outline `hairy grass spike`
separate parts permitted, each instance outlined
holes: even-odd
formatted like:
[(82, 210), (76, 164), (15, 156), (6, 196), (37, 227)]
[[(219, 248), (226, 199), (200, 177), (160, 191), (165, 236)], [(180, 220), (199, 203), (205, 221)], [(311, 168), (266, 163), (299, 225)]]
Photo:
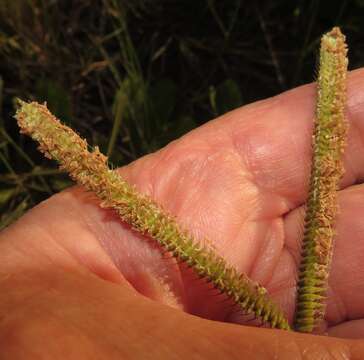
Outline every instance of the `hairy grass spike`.
[(153, 238), (176, 257), (194, 269), (198, 275), (213, 283), (215, 287), (239, 305), (244, 312), (251, 313), (274, 328), (289, 329), (288, 323), (283, 313), (269, 298), (265, 289), (250, 279), (244, 274), (240, 274), (221, 257), (211, 250), (200, 245), (185, 231), (181, 229), (172, 216), (168, 215), (149, 198), (140, 194), (115, 171), (110, 170), (107, 165), (107, 158), (99, 152), (97, 146), (92, 152), (88, 152), (87, 143), (69, 128), (61, 124), (48, 110), (44, 105), (19, 101), (20, 106), (16, 114), (17, 120), (22, 132), (29, 135), (40, 144), (40, 149), (47, 157), (55, 159), (60, 163), (60, 167), (68, 172), (72, 178), (87, 189), (95, 192), (102, 201), (101, 206), (107, 208), (112, 208), (118, 213), (122, 220), (128, 223), (137, 231)]
[(346, 142), (347, 126), (344, 113), (346, 98), (347, 48), (344, 37), (339, 28), (336, 27), (322, 37), (321, 42), (316, 116), (313, 140), (313, 153), (309, 193), (306, 211), (302, 256), (299, 273), (295, 322), (295, 329), (304, 332), (311, 332), (320, 325), (325, 313), (325, 304), (328, 278), (333, 250), (334, 225), (337, 212), (337, 193), (339, 181), (344, 173), (342, 156)]

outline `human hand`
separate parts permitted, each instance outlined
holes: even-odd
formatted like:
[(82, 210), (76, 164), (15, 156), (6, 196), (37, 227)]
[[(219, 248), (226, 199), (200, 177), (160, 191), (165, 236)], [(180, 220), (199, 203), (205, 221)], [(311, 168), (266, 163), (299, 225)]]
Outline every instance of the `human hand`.
[[(346, 172), (340, 193), (340, 213), (337, 226), (338, 231), (330, 279), (326, 323), (322, 331), (334, 337), (323, 337), (209, 321), (189, 314), (194, 314), (210, 319), (241, 322), (246, 320), (201, 280), (197, 280), (193, 273), (163, 255), (157, 245), (134, 233), (111, 212), (101, 209), (93, 196), (76, 187), (52, 197), (32, 210), (14, 225), (2, 232), (0, 240), (0, 345), (0, 359), (65, 358), (69, 359), (158, 358), (258, 358), (322, 358), (340, 355), (359, 359), (364, 357), (364, 342), (350, 339), (364, 338), (364, 241), (362, 237), (364, 222), (361, 218), (364, 188), (358, 184), (364, 179), (364, 158), (361, 140), (364, 130), (361, 118), (364, 112), (363, 94), (364, 74), (363, 70), (350, 73), (348, 84), (348, 117), (350, 124), (349, 141), (345, 157)], [(292, 321), (303, 216), (302, 206), (307, 193), (310, 161), (310, 148), (315, 97), (315, 86), (308, 85), (273, 98), (241, 108), (205, 125), (154, 154), (149, 155), (120, 170), (122, 176), (178, 218), (179, 223), (200, 239), (208, 238), (219, 253), (238, 269), (264, 285)]]

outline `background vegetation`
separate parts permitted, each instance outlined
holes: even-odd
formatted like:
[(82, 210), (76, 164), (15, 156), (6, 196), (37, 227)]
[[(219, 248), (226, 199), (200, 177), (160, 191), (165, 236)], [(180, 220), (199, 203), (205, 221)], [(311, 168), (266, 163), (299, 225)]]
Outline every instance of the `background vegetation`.
[(347, 36), (350, 50), (350, 69), (358, 68), (364, 64), (364, 44), (362, 37), (364, 30), (364, 1), (277, 0), (273, 1), (212, 0), (0, 0), (0, 228), (7, 226), (25, 211), (43, 199), (71, 184), (70, 180), (56, 169), (54, 163), (46, 160), (37, 152), (35, 144), (19, 135), (13, 116), (15, 97), (46, 101), (51, 110), (93, 144), (98, 144), (117, 167), (157, 149), (195, 127), (231, 109), (314, 80), (314, 70), (320, 35), (335, 25), (339, 25)]

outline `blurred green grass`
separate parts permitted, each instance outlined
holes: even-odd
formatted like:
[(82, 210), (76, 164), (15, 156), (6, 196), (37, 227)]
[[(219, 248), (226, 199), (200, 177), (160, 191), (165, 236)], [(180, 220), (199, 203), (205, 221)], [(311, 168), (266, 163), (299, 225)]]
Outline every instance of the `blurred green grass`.
[(351, 69), (362, 66), (364, 61), (363, 29), (364, 1), (297, 1), (187, 0), (183, 1), (171, 0), (1, 0), (0, 5), (0, 228), (5, 227), (41, 200), (71, 185), (71, 180), (57, 170), (54, 163), (43, 158), (37, 151), (34, 143), (20, 135), (14, 120), (14, 99), (18, 97), (29, 100), (46, 101), (51, 110), (65, 122), (74, 128), (92, 144), (98, 144), (103, 152), (108, 154), (114, 166), (120, 166), (157, 149), (206, 121), (239, 106), (280, 93), (285, 90), (313, 80), (318, 44), (321, 34), (335, 25), (341, 26), (348, 39)]

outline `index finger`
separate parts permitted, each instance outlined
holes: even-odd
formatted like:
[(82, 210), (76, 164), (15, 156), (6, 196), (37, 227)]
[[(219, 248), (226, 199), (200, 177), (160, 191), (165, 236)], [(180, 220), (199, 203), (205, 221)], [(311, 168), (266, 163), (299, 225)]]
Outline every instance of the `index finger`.
[[(289, 204), (292, 209), (304, 202), (306, 194), (310, 168), (311, 156), (311, 143), (313, 122), (315, 110), (316, 94), (315, 84), (309, 84), (282, 94), (265, 102), (255, 104), (245, 114), (244, 108), (238, 116), (234, 115), (238, 120), (229, 122), (234, 145), (238, 150), (254, 177), (255, 183), (261, 191), (272, 192), (283, 197)], [(364, 131), (364, 121), (362, 121), (364, 110), (364, 71), (361, 69), (350, 73), (348, 77), (348, 87), (347, 118), (349, 125), (348, 143), (345, 154), (345, 175), (341, 185), (344, 188), (363, 179), (364, 173), (363, 139)]]
[[(246, 106), (233, 111), (197, 130), (194, 135), (201, 136), (204, 131), (205, 140), (212, 146), (232, 146), (241, 157), (243, 164), (250, 174), (251, 178), (261, 193), (271, 193), (282, 198), (287, 204), (288, 210), (296, 207), (305, 201), (309, 176), (311, 157), (311, 143), (316, 97), (316, 85), (312, 83), (286, 92), (275, 97)], [(349, 125), (348, 143), (345, 154), (345, 175), (341, 185), (342, 189), (364, 179), (364, 150), (363, 146), (364, 128), (364, 68), (348, 73), (347, 118)], [(226, 138), (218, 135), (225, 132)]]

